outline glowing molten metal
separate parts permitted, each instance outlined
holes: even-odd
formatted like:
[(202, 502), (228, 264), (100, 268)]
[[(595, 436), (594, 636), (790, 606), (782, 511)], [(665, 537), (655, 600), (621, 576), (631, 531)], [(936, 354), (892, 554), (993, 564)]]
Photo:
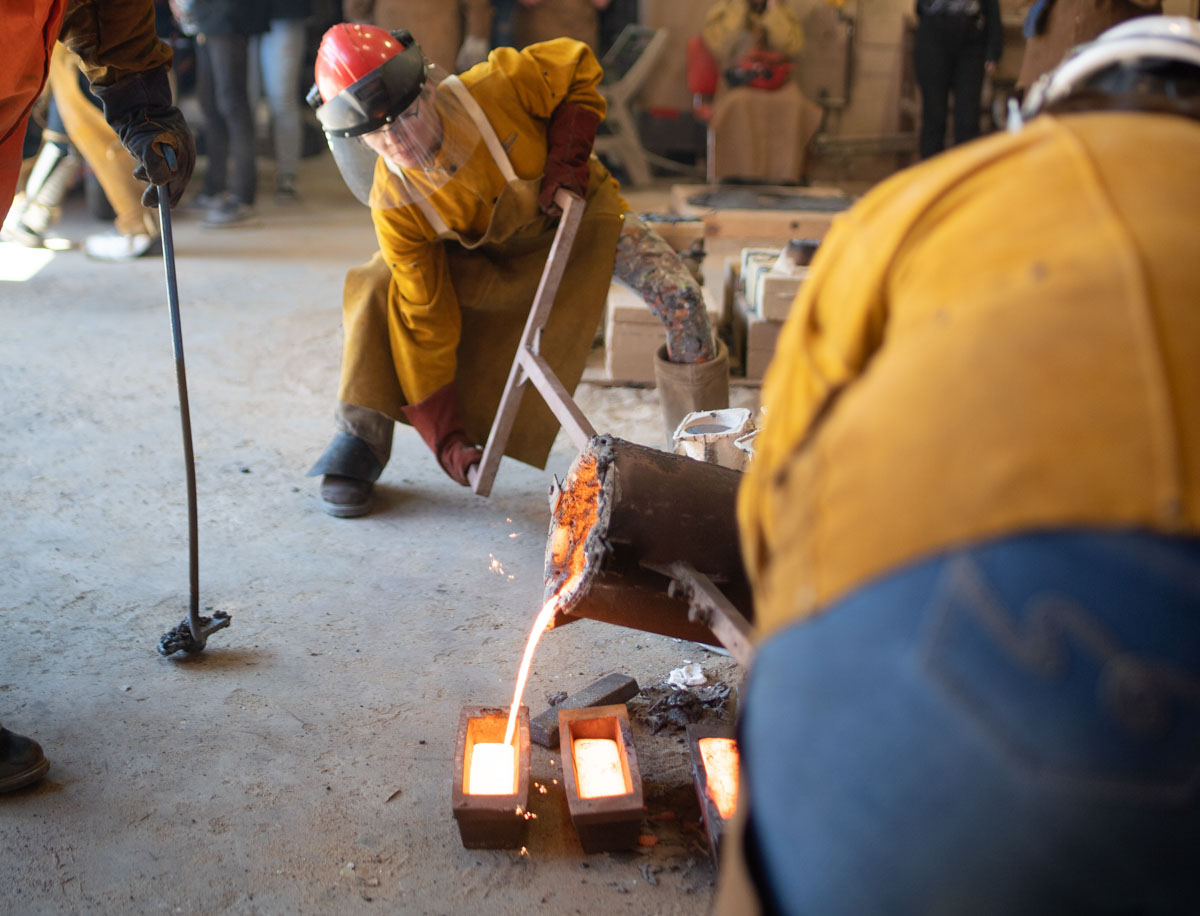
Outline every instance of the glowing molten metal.
[(703, 738), (698, 741), (705, 772), (707, 795), (717, 808), (720, 817), (725, 820), (731, 819), (736, 811), (738, 790), (738, 773), (739, 755), (736, 741), (728, 738)]
[(629, 791), (623, 770), (620, 750), (615, 740), (607, 739), (581, 738), (573, 741), (573, 753), (579, 797), (586, 799), (626, 795)]
[(468, 779), (465, 788), (465, 793), (473, 795), (511, 795), (517, 791), (516, 757), (516, 747), (507, 743), (476, 743), (473, 747)]
[(520, 665), (507, 725), (504, 743), (511, 744), (516, 724), (516, 717), (535, 649), (542, 633), (551, 623), (562, 599), (583, 576), (586, 565), (585, 545), (587, 534), (596, 523), (598, 516), (598, 498), (600, 483), (596, 473), (596, 459), (585, 455), (578, 460), (576, 468), (559, 498), (553, 514), (559, 523), (552, 536), (550, 547), (557, 569), (570, 573), (545, 603), (535, 619)]

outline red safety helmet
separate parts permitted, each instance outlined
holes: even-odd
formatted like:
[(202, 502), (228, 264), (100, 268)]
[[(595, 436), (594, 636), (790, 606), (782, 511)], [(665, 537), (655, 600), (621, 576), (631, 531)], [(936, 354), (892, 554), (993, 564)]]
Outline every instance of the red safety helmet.
[(353, 137), (375, 130), (392, 121), (417, 99), (426, 80), (427, 66), (421, 50), (407, 30), (391, 32), (374, 25), (343, 23), (331, 27), (325, 34), (318, 49), (315, 68), (315, 84), (308, 97), (326, 134), (331, 137)]
[(343, 23), (332, 26), (321, 39), (315, 66), (315, 83), (308, 95), (343, 178), (358, 199), (375, 208), (386, 209), (429, 196), (451, 180), (482, 140), (479, 130), (455, 93), (438, 91), (445, 75), (425, 58), (407, 29), (391, 32), (372, 25)]

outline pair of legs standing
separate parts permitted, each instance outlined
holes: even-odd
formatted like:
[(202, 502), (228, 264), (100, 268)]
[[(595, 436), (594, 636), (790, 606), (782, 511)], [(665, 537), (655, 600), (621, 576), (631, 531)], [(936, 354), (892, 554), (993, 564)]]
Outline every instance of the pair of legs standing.
[(254, 130), (248, 87), (249, 39), (241, 34), (200, 35), (197, 42), (197, 94), (205, 119), (205, 148), (208, 164), (202, 191), (211, 204), (204, 224), (214, 227), (245, 224), (252, 220), (257, 188)]
[(920, 17), (916, 30), (914, 53), (915, 72), (922, 98), (922, 112), (919, 145), (920, 156), (923, 160), (945, 149), (946, 126), (949, 109), (949, 96), (953, 96), (953, 135), (956, 146), (980, 135), (980, 102), (985, 68), (986, 46), (982, 20), (976, 16), (949, 14), (927, 14)]
[(300, 73), (304, 54), (305, 19), (271, 19), (269, 30), (256, 38), (262, 85), (271, 114), (275, 166), (276, 198), (281, 204), (297, 200), (296, 180), (303, 139), (300, 97)]

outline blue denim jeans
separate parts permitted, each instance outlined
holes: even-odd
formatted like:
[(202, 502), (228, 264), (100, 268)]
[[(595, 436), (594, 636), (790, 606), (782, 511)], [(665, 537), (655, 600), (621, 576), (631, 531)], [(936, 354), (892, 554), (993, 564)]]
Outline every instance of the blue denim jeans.
[(295, 178), (301, 153), (302, 139), (302, 122), (301, 105), (302, 91), (300, 74), (305, 52), (306, 22), (302, 19), (278, 19), (271, 19), (269, 31), (257, 38), (262, 84), (267, 98), (272, 120), (272, 131), (277, 177)]
[(1200, 913), (1200, 540), (1147, 534), (1067, 531), (1017, 536), (938, 556), (863, 587), (817, 617), (785, 629), (764, 643), (748, 681), (740, 729), (749, 810), (746, 854), (770, 910), (816, 914), (953, 914)]

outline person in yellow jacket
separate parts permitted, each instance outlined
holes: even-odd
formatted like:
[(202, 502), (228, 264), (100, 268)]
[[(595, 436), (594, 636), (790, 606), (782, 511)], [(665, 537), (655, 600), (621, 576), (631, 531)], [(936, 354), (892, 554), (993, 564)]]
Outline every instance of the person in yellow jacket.
[[(6, 6), (4, 28), (0, 32), (0, 201), (11, 202), (18, 180), (23, 142), (30, 113), (44, 86), (54, 43), (59, 40), (80, 56), (86, 76), (105, 107), (105, 116), (138, 163), (137, 173), (142, 180), (151, 182), (142, 200), (150, 207), (158, 202), (158, 187), (165, 186), (172, 205), (182, 196), (195, 162), (194, 140), (181, 113), (173, 106), (166, 72), (172, 58), (170, 47), (157, 39), (154, 29), (154, 8), (151, 0), (110, 0), (101, 3), (82, 0), (32, 0)], [(0, 726), (0, 793), (16, 790), (43, 778), (50, 764), (38, 742)], [(162, 148), (169, 144), (176, 152), (174, 167), (165, 160)]]
[[(675, 252), (627, 210), (616, 183), (591, 152), (595, 133), (604, 113), (599, 62), (585, 43), (562, 38), (522, 49), (501, 48), (460, 77), (442, 77), (408, 33), (342, 23), (327, 31), (318, 53), (312, 102), (346, 182), (371, 209), (381, 250), (370, 263), (349, 273), (343, 302), (345, 338), (338, 412), (339, 434), (310, 473), (322, 475), (322, 506), (334, 516), (350, 517), (368, 512), (372, 488), (390, 454), (393, 419), (408, 422), (418, 431), (448, 475), (465, 486), (491, 421), (558, 222), (554, 192), (563, 187), (586, 198), (584, 215), (541, 348), (569, 390), (577, 382), (614, 271), (643, 295), (667, 326), (667, 347), (656, 371), (681, 413), (728, 404), (727, 354), (714, 338), (698, 287)], [(545, 406), (527, 397), (506, 453), (542, 467), (557, 427)]]
[(717, 59), (722, 72), (736, 66), (748, 55), (755, 51), (772, 51), (788, 58), (794, 57), (802, 51), (804, 43), (803, 29), (792, 10), (781, 0), (719, 0), (707, 10), (702, 33), (703, 40)]
[(513, 10), (513, 30), (517, 46), (521, 47), (559, 37), (569, 37), (586, 43), (594, 50), (598, 50), (599, 44), (600, 11), (608, 6), (610, 0), (517, 0)]
[[(1026, 98), (1031, 119), (1018, 131), (978, 140), (884, 181), (835, 223), (815, 257), (764, 381), (765, 424), (739, 495), (739, 524), (762, 640), (743, 698), (741, 726), (745, 832), (734, 848), (752, 861), (757, 899), (770, 912), (929, 913), (1200, 912), (1200, 545), (1200, 179), (1200, 25), (1184, 18), (1147, 17), (1119, 25), (1062, 64)], [(736, 897), (736, 866), (719, 895), (726, 912), (750, 912)]]

